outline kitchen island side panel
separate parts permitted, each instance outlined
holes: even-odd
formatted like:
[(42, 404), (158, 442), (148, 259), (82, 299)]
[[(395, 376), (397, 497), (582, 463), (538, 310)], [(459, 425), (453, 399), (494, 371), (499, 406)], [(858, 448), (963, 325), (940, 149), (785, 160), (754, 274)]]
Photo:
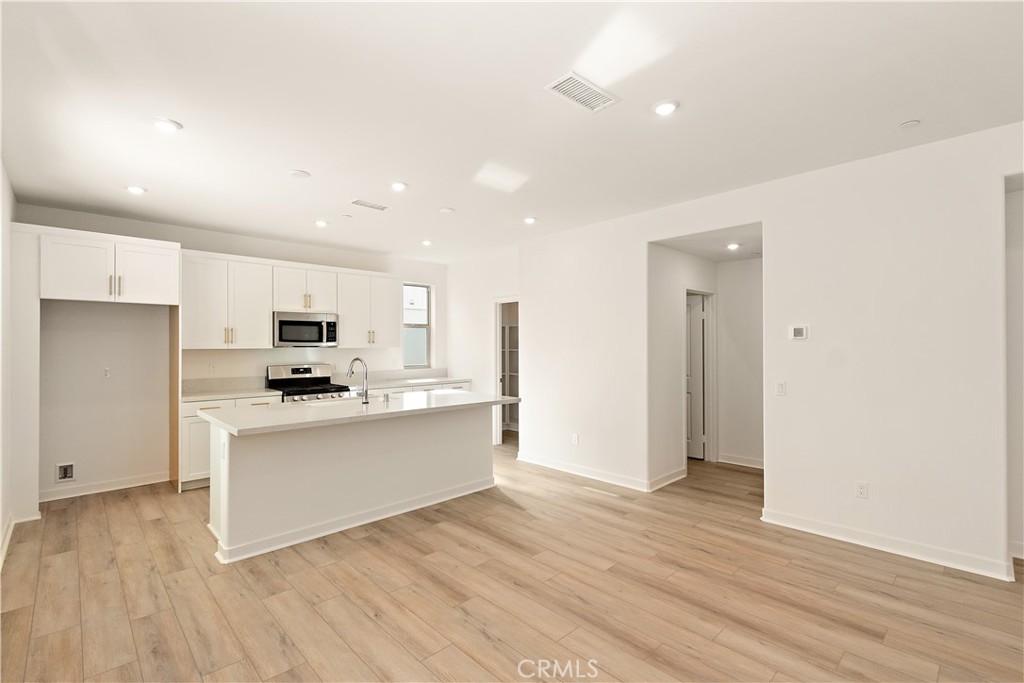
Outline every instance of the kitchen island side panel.
[(211, 454), (217, 454), (211, 469), (211, 529), (219, 539), (218, 560), (230, 562), (491, 487), (494, 483), (490, 440), (491, 406), (478, 406), (460, 410), (237, 437), (214, 425), (211, 431)]

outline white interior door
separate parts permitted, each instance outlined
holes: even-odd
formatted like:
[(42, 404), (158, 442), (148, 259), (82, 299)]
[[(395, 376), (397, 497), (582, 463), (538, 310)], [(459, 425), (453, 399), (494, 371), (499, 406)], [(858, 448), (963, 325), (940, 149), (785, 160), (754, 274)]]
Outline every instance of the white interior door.
[(706, 320), (705, 297), (701, 295), (687, 295), (687, 316), (686, 393), (687, 457), (705, 460), (707, 443), (705, 423), (705, 382), (704, 351), (706, 334), (705, 325)]

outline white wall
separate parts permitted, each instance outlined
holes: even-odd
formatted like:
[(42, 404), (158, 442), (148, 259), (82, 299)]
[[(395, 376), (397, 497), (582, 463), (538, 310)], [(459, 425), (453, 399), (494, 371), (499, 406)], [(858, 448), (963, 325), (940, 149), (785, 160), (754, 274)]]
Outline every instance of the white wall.
[(763, 447), (764, 443), (762, 258), (718, 262), (715, 303), (717, 358), (718, 441), (719, 461), (755, 467), (763, 467)]
[(10, 387), (11, 347), (10, 343), (11, 317), (10, 281), (11, 223), (14, 201), (14, 196), (5, 170), (0, 163), (0, 212), (2, 219), (0, 230), (0, 294), (0, 366), (0, 540), (0, 567), (3, 562), (15, 519), (13, 513), (11, 491), (11, 471), (12, 459), (10, 425), (11, 394)]
[[(394, 258), (379, 253), (361, 252), (246, 236), (174, 225), (141, 221), (19, 203), (16, 207), (15, 218), (17, 222), (180, 242), (183, 248), (253, 257), (285, 260), (390, 273), (408, 282), (432, 285), (435, 302), (432, 352), (434, 368), (446, 368), (447, 293), (447, 266), (439, 264)], [(269, 362), (252, 354), (234, 350), (190, 352), (189, 371), (185, 378), (208, 377), (208, 373), (194, 374), (195, 367), (207, 367), (210, 362), (224, 363), (225, 369), (220, 376), (247, 376), (264, 374), (266, 364), (293, 362), (283, 348), (270, 351)], [(398, 368), (401, 360), (400, 350), (359, 350), (344, 354), (325, 354), (326, 362), (344, 362), (346, 368), (349, 359), (357, 354), (374, 360), (373, 371)], [(228, 366), (238, 368), (244, 375), (226, 375)], [(227, 354), (240, 354), (232, 361)]]
[[(41, 501), (168, 480), (168, 396), (169, 320), (167, 307), (110, 303), (46, 300), (41, 304), (40, 401), (41, 406), (39, 476)], [(75, 462), (76, 481), (59, 484), (54, 481), (56, 464)], [(100, 377), (103, 366), (112, 369), (110, 379)]]
[(713, 295), (716, 290), (716, 263), (652, 243), (648, 248), (647, 279), (647, 311), (649, 327), (647, 361), (648, 386), (647, 405), (662, 408), (648, 411), (648, 469), (642, 489), (649, 490), (663, 486), (686, 475), (686, 361), (688, 344), (686, 318), (686, 292), (690, 290)]
[[(447, 274), (448, 296), (447, 305), (449, 334), (447, 352), (449, 376), (472, 379), (473, 390), (483, 393), (499, 393), (497, 378), (497, 303), (501, 300), (517, 299), (519, 292), (519, 250), (513, 247), (482, 253), (468, 261), (449, 265)], [(493, 412), (493, 443), (501, 443), (501, 407), (496, 407)]]
[(1024, 191), (1006, 193), (1006, 202), (1007, 342), (1007, 436), (1010, 551), (1014, 557), (1024, 557)]
[[(1014, 124), (551, 235), (521, 244), (521, 363), (523, 391), (521, 453), (550, 465), (589, 470), (606, 478), (647, 484), (648, 413), (664, 407), (648, 404), (647, 242), (759, 221), (764, 227), (765, 379), (788, 382), (788, 397), (765, 397), (766, 520), (1001, 577), (1011, 576), (1007, 552), (1004, 176), (1021, 172), (1022, 125)], [(812, 337), (806, 343), (786, 340), (788, 324), (809, 323)], [(870, 499), (855, 498), (854, 481), (869, 481)], [(608, 371), (627, 380), (609, 393)], [(960, 325), (956, 312), (970, 310), (972, 325)], [(570, 447), (570, 433), (581, 433), (580, 446)]]

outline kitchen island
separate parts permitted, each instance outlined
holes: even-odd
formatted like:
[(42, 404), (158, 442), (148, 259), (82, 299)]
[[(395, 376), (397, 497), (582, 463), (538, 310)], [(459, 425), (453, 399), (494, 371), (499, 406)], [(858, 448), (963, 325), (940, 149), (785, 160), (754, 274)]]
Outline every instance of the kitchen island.
[(520, 399), (455, 390), (400, 393), (385, 403), (381, 396), (372, 396), (368, 405), (356, 399), (298, 405), (280, 404), (199, 412), (211, 425), (210, 528), (218, 540), (217, 558), (224, 564), (492, 487), (494, 483), (491, 438), (492, 406), (516, 402)]

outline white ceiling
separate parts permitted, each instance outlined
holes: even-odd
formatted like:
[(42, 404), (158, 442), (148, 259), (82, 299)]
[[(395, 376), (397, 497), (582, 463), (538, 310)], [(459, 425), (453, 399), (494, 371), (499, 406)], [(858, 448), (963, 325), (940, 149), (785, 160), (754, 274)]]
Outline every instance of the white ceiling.
[[(661, 241), (657, 243), (678, 251), (685, 252), (715, 262), (743, 260), (762, 256), (762, 223), (754, 223), (698, 233)], [(735, 250), (728, 250), (727, 245), (734, 242), (740, 246)]]
[[(3, 159), (19, 201), (449, 262), (478, 250), (843, 162), (1022, 120), (1022, 3), (393, 3), (206, 3), (3, 3)], [(597, 114), (587, 113), (543, 88), (572, 69), (623, 99)], [(154, 116), (176, 119), (186, 126), (177, 136), (161, 136), (150, 124)], [(682, 109), (666, 120), (650, 112), (653, 102), (679, 99)], [(348, 205), (356, 197), (395, 206), (384, 214)], [(313, 177), (299, 181), (286, 175), (291, 168), (307, 169)], [(126, 184), (149, 188), (141, 198), (125, 193)], [(410, 184), (402, 195), (388, 189), (397, 179)], [(914, 129), (898, 127), (907, 118), (924, 121)], [(534, 227), (521, 223), (527, 214), (539, 217)], [(326, 229), (311, 225), (320, 217), (331, 222)]]

